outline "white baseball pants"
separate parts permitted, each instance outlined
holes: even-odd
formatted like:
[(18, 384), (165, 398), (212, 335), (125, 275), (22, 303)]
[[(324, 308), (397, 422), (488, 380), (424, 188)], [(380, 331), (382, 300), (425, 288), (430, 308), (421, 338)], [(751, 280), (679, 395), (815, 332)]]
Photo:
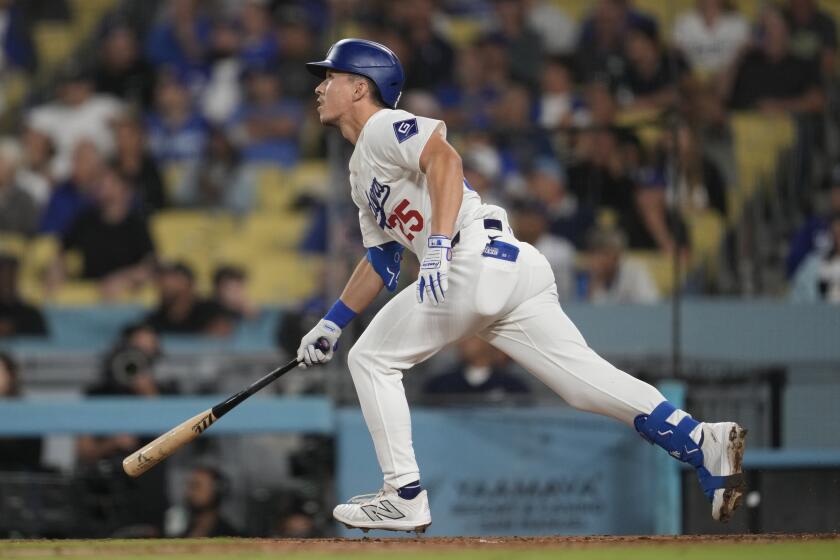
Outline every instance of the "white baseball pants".
[(665, 399), (658, 390), (611, 365), (591, 349), (559, 305), (553, 273), (548, 262), (534, 247), (503, 233), (500, 240), (518, 246), (520, 251), (517, 261), (512, 262), (481, 256), (491, 234), (497, 237), (501, 232), (484, 229), (484, 221), (478, 220), (461, 230), (459, 244), (454, 248), (445, 303), (438, 306), (417, 303), (413, 285), (402, 290), (376, 316), (349, 352), (348, 364), (386, 483), (396, 489), (420, 478), (412, 443), (410, 414), (402, 383), (402, 372), (431, 357), (446, 345), (466, 336), (477, 334), (502, 351), (551, 388), (573, 407), (615, 418), (631, 426), (636, 415), (648, 414)]

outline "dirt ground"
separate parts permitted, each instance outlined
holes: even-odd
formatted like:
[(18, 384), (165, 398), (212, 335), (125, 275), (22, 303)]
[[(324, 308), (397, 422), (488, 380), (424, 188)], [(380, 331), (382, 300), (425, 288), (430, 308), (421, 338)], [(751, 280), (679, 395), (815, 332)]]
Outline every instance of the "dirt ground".
[(15, 556), (61, 556), (76, 557), (104, 553), (108, 557), (171, 554), (293, 553), (314, 552), (332, 553), (341, 552), (382, 552), (393, 549), (428, 552), (433, 550), (450, 551), (469, 549), (475, 551), (509, 549), (530, 549), (557, 548), (582, 549), (612, 547), (674, 545), (717, 544), (802, 543), (812, 541), (832, 541), (840, 544), (840, 534), (809, 534), (787, 535), (682, 536), (674, 537), (640, 536), (532, 537), (474, 537), (450, 538), (442, 537), (334, 539), (246, 539), (111, 541), (0, 541), (0, 559), (12, 552)]

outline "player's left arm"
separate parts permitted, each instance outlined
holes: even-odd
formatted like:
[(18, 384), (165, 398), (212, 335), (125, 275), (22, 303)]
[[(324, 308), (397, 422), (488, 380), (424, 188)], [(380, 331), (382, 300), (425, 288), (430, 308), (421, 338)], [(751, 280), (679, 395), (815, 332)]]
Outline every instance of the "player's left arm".
[(451, 239), (463, 196), (463, 170), (461, 158), (455, 149), (439, 134), (434, 134), (428, 140), (420, 155), (420, 167), (426, 178), (432, 205), (432, 216), (431, 235), (443, 235)]
[(452, 146), (439, 134), (434, 134), (428, 140), (421, 153), (419, 163), (420, 169), (426, 176), (432, 208), (432, 223), (426, 251), (420, 266), (420, 274), (417, 284), (417, 298), (420, 303), (427, 300), (436, 305), (444, 301), (448, 285), (448, 270), (451, 257), (451, 246), (456, 220), (461, 206), (463, 195), (463, 170), (461, 158)]

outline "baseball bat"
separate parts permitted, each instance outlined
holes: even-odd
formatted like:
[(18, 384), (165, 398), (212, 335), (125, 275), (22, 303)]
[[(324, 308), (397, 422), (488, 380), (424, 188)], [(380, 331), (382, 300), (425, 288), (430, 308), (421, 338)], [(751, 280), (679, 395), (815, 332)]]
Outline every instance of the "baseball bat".
[[(200, 435), (224, 415), (263, 388), (297, 366), (300, 362), (296, 358), (287, 364), (272, 371), (242, 390), (223, 401), (174, 427), (154, 440), (123, 459), (123, 468), (126, 474), (135, 478), (141, 475), (174, 453), (180, 448)], [(315, 345), (323, 352), (329, 350), (329, 342), (324, 338), (320, 338)]]

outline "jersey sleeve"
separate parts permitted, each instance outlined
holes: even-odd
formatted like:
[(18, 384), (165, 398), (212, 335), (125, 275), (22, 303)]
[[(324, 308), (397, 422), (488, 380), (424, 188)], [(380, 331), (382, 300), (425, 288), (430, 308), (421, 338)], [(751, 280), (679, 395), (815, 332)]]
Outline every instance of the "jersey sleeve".
[(374, 247), (392, 241), (377, 224), (370, 212), (365, 208), (359, 208), (359, 220), (364, 248)]
[(445, 139), (446, 133), (446, 126), (443, 121), (414, 115), (404, 111), (395, 111), (386, 118), (382, 118), (376, 123), (375, 138), (371, 145), (376, 156), (382, 159), (383, 163), (395, 165), (413, 172), (420, 172), (420, 158), (422, 151), (433, 134), (441, 134)]

